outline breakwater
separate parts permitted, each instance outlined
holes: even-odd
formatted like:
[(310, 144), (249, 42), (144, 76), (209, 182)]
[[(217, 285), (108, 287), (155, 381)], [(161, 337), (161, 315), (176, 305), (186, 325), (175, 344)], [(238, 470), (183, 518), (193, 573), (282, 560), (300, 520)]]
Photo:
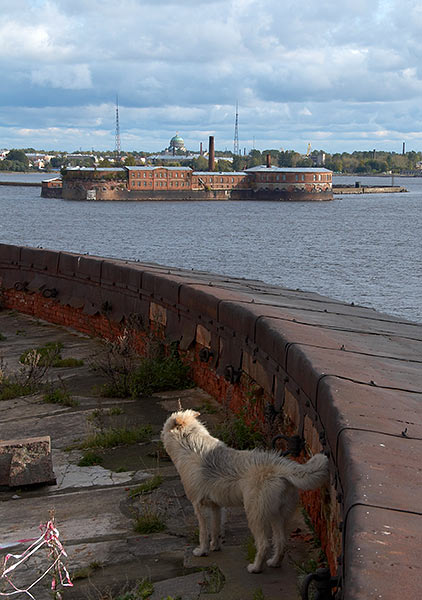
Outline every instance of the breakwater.
[(191, 364), (195, 382), (225, 405), (263, 420), (271, 433), (297, 434), (305, 443), (306, 454), (324, 451), (330, 456), (331, 481), (325, 490), (302, 495), (311, 515), (344, 600), (417, 596), (422, 569), (417, 555), (422, 531), (422, 508), (415, 477), (422, 457), (421, 372), (422, 326), (322, 296), (252, 281), (174, 268), (9, 245), (0, 245), (0, 282), (3, 306), (103, 337), (115, 337), (130, 327), (137, 350), (145, 353), (151, 334), (165, 344), (176, 343), (182, 357)]
[(0, 181), (0, 186), (4, 186), (23, 187), (37, 187), (41, 188), (43, 183), (39, 182), (35, 182), (17, 181)]
[(397, 186), (391, 185), (392, 186), (376, 185), (351, 185), (333, 184), (332, 189), (334, 195), (338, 194), (342, 195), (349, 194), (381, 194), (400, 193), (407, 192), (407, 189), (401, 186)]

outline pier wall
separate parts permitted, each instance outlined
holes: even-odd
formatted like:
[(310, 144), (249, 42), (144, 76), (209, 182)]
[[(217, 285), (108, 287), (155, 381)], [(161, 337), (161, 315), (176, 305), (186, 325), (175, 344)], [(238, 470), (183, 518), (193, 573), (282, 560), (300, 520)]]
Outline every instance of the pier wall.
[(422, 326), (314, 294), (242, 279), (155, 265), (0, 244), (0, 300), (3, 307), (16, 310), (93, 335), (111, 338), (130, 328), (138, 352), (146, 352), (151, 334), (165, 343), (177, 342), (181, 356), (191, 364), (196, 383), (235, 411), (243, 410), (252, 418), (260, 418), (270, 433), (298, 434), (307, 441), (304, 456), (324, 450), (330, 457), (331, 481), (324, 489), (302, 495), (320, 537), (333, 575), (339, 575), (339, 598), (346, 600), (405, 597), (418, 598), (422, 571), (418, 554), (422, 537), (422, 501), (420, 490), (422, 451), (421, 378)]

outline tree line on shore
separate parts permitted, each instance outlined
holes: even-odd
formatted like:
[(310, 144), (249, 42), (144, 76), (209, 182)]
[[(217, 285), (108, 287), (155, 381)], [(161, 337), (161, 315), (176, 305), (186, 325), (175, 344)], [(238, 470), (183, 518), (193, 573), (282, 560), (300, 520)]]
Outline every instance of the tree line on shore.
[[(261, 151), (253, 149), (246, 155), (235, 155), (228, 151), (216, 153), (215, 171), (239, 171), (266, 163), (266, 155), (271, 154), (271, 165), (282, 167), (306, 167), (321, 166), (338, 173), (362, 173), (373, 174), (406, 172), (420, 170), (422, 166), (422, 152), (411, 151), (403, 154), (383, 151), (358, 151), (329, 154), (321, 150), (314, 150), (308, 155), (303, 155), (293, 150), (282, 150), (270, 149)], [(25, 171), (29, 169), (30, 162), (26, 155), (27, 150), (11, 149), (4, 160), (0, 160), (0, 170), (7, 171)], [(208, 159), (204, 156), (197, 156), (189, 161), (181, 160), (182, 156), (175, 155), (173, 160), (160, 160), (155, 153), (153, 164), (157, 165), (161, 164), (169, 166), (189, 166), (196, 170), (208, 170)], [(60, 153), (56, 152), (50, 161), (50, 167), (55, 168), (60, 168), (68, 166), (81, 166), (92, 167), (95, 163), (94, 153), (90, 157), (68, 159), (66, 153)], [(131, 152), (125, 154), (119, 163), (122, 166), (133, 166), (148, 163), (151, 153), (143, 152)], [(94, 152), (98, 160), (96, 167), (111, 167), (116, 166), (114, 151), (107, 152)]]

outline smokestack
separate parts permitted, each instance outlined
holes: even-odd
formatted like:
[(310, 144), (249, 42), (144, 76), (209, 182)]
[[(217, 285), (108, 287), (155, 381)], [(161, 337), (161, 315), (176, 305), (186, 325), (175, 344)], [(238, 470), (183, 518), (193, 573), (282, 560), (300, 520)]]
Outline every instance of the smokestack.
[(200, 156), (204, 155), (203, 154), (203, 145), (201, 141), (200, 143)]
[(403, 142), (403, 148), (402, 153), (404, 156), (406, 152), (405, 151), (405, 142)]
[(266, 155), (266, 166), (267, 168), (271, 168), (271, 155), (272, 154), (268, 153)]
[(209, 136), (209, 157), (208, 170), (210, 171), (214, 171), (215, 163), (215, 159), (214, 140), (214, 136)]

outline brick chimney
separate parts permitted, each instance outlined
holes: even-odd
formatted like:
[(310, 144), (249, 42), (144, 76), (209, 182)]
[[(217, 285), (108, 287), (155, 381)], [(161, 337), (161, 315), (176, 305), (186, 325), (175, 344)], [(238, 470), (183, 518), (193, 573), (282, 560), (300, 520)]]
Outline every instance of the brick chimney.
[(208, 166), (208, 170), (210, 171), (214, 171), (215, 163), (215, 159), (214, 140), (214, 136), (209, 136), (209, 149)]
[(272, 154), (268, 153), (266, 155), (266, 166), (267, 168), (271, 168), (271, 155)]

